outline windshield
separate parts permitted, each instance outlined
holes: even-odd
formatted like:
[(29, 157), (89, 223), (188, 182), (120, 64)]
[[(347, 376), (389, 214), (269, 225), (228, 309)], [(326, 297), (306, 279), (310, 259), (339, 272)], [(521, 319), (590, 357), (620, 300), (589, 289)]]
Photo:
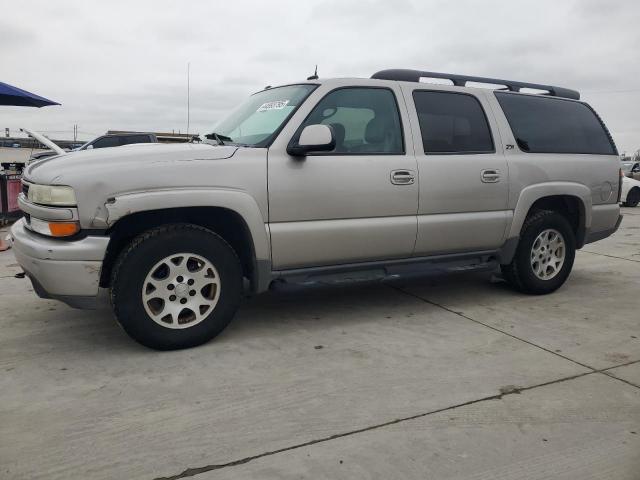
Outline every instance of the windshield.
[(226, 137), (230, 139), (224, 143), (230, 143), (258, 147), (266, 146), (279, 129), (317, 85), (301, 84), (272, 88), (254, 94), (227, 117), (218, 123), (214, 128), (213, 132), (222, 138)]

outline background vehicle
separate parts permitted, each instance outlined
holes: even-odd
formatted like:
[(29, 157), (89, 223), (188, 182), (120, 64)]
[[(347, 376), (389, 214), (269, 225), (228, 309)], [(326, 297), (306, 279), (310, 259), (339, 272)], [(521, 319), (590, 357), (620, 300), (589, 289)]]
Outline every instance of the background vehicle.
[(82, 145), (77, 150), (82, 150), (104, 148), (141, 143), (159, 143), (155, 135), (150, 133), (134, 133), (132, 134), (110, 134), (101, 136)]
[[(316, 79), (259, 91), (217, 125), (204, 143), (77, 152), (31, 164), (25, 172), (20, 205), (27, 217), (13, 226), (14, 253), (40, 295), (84, 308), (97, 306), (101, 292), (108, 291), (118, 321), (135, 340), (156, 349), (193, 347), (214, 337), (230, 322), (240, 302), (244, 276), (254, 294), (267, 290), (272, 282), (382, 278), (386, 276), (465, 269), (502, 269), (505, 279), (521, 292), (544, 295), (558, 289), (571, 273), (576, 249), (611, 235), (619, 226), (620, 161), (611, 136), (591, 107), (579, 100), (579, 92), (555, 86), (409, 70), (389, 70), (376, 73), (371, 79)], [(504, 85), (502, 91), (464, 87), (469, 82)], [(450, 80), (454, 85), (427, 84), (420, 81), (424, 77)], [(525, 87), (543, 94), (519, 93)]]
[(629, 207), (636, 207), (640, 202), (640, 181), (626, 177), (623, 177), (622, 184), (621, 201), (624, 206)]
[[(150, 133), (135, 133), (133, 134), (121, 134), (103, 135), (84, 144), (73, 150), (64, 149), (65, 152), (74, 151), (87, 150), (120, 146), (125, 145), (143, 143), (159, 143), (155, 135)], [(30, 158), (29, 162), (61, 154), (54, 150), (35, 153)]]

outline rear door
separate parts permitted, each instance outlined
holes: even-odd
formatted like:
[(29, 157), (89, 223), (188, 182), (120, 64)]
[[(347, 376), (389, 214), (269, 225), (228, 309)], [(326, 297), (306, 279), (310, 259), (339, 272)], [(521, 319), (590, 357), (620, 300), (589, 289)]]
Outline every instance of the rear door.
[(508, 193), (508, 169), (496, 123), (483, 90), (472, 93), (451, 87), (431, 88), (426, 84), (404, 84), (403, 91), (408, 106), (418, 167), (419, 188), (418, 229), (414, 256), (497, 249), (504, 242), (507, 220), (511, 214), (507, 209)]

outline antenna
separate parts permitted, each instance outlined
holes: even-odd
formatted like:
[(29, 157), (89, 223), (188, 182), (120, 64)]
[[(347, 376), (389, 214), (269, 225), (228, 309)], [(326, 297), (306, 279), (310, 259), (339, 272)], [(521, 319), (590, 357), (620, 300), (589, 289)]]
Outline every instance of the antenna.
[(187, 67), (187, 134), (189, 133), (190, 123), (190, 62), (188, 62)]
[(306, 79), (308, 80), (317, 80), (319, 78), (317, 72), (317, 66), (316, 64), (314, 74), (311, 76)]

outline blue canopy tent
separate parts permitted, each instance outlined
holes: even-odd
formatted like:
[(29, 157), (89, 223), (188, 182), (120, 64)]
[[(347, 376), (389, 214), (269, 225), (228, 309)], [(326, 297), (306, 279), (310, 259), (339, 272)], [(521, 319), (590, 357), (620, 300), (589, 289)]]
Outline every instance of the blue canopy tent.
[(53, 101), (29, 92), (2, 82), (0, 82), (0, 105), (22, 106), (33, 107), (41, 107), (51, 105), (61, 105), (58, 103)]
[[(21, 214), (18, 206), (17, 199), (21, 189), (20, 171), (15, 171), (8, 173), (5, 170), (0, 176), (0, 221), (3, 222), (9, 219), (13, 219), (18, 218)], [(10, 106), (41, 107), (51, 105), (60, 105), (60, 104), (45, 98), (2, 82), (0, 82), (0, 106)], [(10, 248), (0, 237), (0, 252)]]

